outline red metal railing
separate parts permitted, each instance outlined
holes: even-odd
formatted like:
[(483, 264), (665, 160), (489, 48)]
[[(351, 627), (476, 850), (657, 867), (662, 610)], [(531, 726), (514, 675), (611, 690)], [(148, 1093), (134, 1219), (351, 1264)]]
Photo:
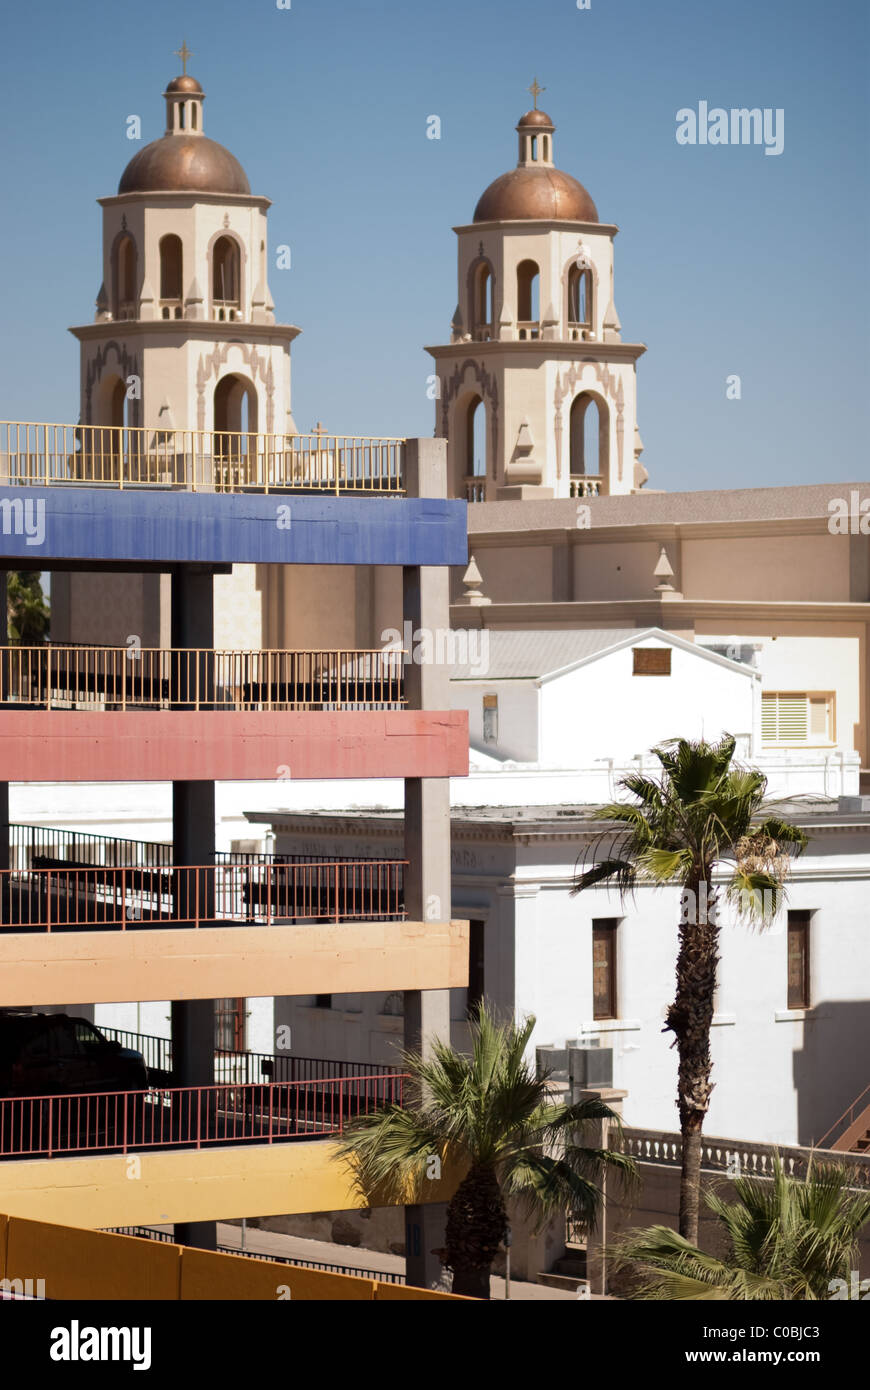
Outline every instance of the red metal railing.
[(390, 920), (404, 918), (402, 871), (406, 860), (345, 860), (325, 862), (263, 863), (234, 863), (191, 867), (61, 866), (0, 870), (0, 929), (52, 930), (101, 927), (125, 930), (135, 926), (181, 925), (197, 927), (206, 923), (228, 921), (258, 925), (307, 921)]
[(44, 1157), (100, 1151), (128, 1152), (157, 1147), (201, 1148), (209, 1144), (269, 1143), (341, 1133), (347, 1120), (390, 1103), (402, 1104), (405, 1074), (381, 1074), (372, 1076), (304, 1082), (171, 1088), (1, 1099), (0, 1104), (0, 1158)]

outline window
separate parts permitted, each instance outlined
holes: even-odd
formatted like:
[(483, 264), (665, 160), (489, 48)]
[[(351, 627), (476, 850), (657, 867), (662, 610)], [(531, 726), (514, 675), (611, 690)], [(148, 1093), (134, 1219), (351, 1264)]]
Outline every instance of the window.
[(223, 998), (215, 1000), (215, 1048), (219, 1051), (235, 1052), (245, 1050), (245, 998)]
[(92, 1052), (106, 1049), (106, 1039), (93, 1027), (88, 1022), (78, 1021), (73, 1024), (73, 1030), (76, 1048), (77, 1052)]
[(472, 1013), (482, 1001), (484, 996), (484, 942), (485, 924), (483, 920), (471, 919), (469, 925), (469, 981), (467, 991), (467, 1016), (471, 1017)]
[(835, 741), (835, 698), (833, 693), (811, 692), (762, 692), (762, 742), (768, 744), (786, 744), (810, 746), (830, 744)]
[(593, 1019), (611, 1019), (617, 1017), (616, 963), (616, 945), (617, 919), (595, 919), (592, 924), (593, 940)]
[(787, 933), (788, 946), (787, 955), (787, 1007), (791, 1009), (810, 1008), (810, 975), (809, 970), (810, 938), (810, 923), (811, 913), (807, 910), (789, 910)]
[(671, 676), (671, 648), (632, 648), (633, 660), (633, 676)]
[(496, 743), (498, 739), (498, 695), (488, 695), (483, 697), (483, 738), (485, 743)]

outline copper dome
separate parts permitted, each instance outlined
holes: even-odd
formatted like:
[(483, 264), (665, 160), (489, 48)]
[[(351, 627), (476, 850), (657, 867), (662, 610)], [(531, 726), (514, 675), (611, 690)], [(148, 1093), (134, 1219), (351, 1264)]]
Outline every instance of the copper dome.
[[(163, 191), (250, 195), (250, 186), (241, 164), (225, 147), (203, 135), (182, 134), (166, 135), (150, 143), (134, 155), (122, 174), (118, 188), (118, 194)], [(196, 81), (192, 78), (176, 78), (175, 82)]]
[(536, 108), (526, 112), (520, 119), (517, 126), (518, 131), (521, 128), (532, 127), (554, 131), (555, 127), (549, 115), (543, 111)]
[(198, 94), (203, 94), (203, 90), (199, 82), (193, 76), (186, 74), (178, 76), (171, 80), (166, 89), (166, 93), (176, 93), (180, 92)]
[(473, 222), (525, 220), (598, 222), (599, 218), (595, 204), (587, 190), (572, 176), (553, 167), (518, 167), (497, 178), (484, 192), (478, 202), (473, 217)]

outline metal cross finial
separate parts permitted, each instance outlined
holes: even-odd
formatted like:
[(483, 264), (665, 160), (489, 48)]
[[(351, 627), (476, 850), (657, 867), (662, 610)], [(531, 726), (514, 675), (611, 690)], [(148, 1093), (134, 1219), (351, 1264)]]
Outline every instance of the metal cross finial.
[(325, 435), (327, 432), (326, 428), (323, 426), (322, 422), (318, 421), (312, 432), (314, 435), (321, 436)]
[(184, 74), (186, 75), (186, 66), (187, 62), (193, 55), (186, 45), (186, 40), (184, 40), (181, 49), (174, 51), (175, 56), (178, 56), (182, 61)]
[(537, 98), (540, 93), (546, 91), (546, 87), (539, 86), (535, 77), (531, 86), (527, 90), (533, 95), (534, 109), (537, 110)]

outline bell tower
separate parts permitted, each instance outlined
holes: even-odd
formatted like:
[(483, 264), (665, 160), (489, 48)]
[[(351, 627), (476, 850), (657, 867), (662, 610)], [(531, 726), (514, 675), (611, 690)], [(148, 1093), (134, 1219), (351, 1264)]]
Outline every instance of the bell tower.
[[(283, 435), (296, 432), (291, 410), (290, 345), (300, 330), (277, 322), (267, 274), (267, 197), (252, 194), (245, 171), (231, 152), (205, 134), (203, 88), (187, 70), (187, 44), (179, 52), (185, 70), (168, 83), (165, 95), (165, 133), (136, 152), (121, 175), (117, 193), (98, 200), (102, 209), (102, 280), (93, 323), (71, 329), (80, 344), (80, 422), (85, 425), (138, 429), (126, 453), (149, 469), (148, 482), (172, 484), (182, 456), (197, 458), (199, 488), (219, 483), (221, 440), (231, 440), (236, 455), (252, 446), (248, 434)], [(69, 597), (56, 611), (68, 614), (68, 639), (111, 643), (137, 632), (145, 645), (159, 645), (167, 627), (166, 602), (156, 602), (159, 575), (123, 579), (111, 602), (94, 592), (92, 576), (75, 574), (68, 579)], [(233, 576), (216, 581), (231, 586), (236, 629), (223, 635), (218, 615), (217, 643), (232, 636), (232, 645), (260, 645), (264, 627), (264, 577), (238, 566)], [(175, 455), (157, 476), (169, 437), (174, 441)]]
[(437, 371), (436, 435), (447, 438), (451, 494), (473, 501), (623, 494), (638, 490), (647, 481), (636, 417), (636, 363), (645, 345), (623, 343), (614, 303), (613, 242), (618, 227), (600, 221), (595, 204), (584, 186), (554, 165), (554, 123), (536, 104), (541, 89), (535, 81), (530, 89), (536, 103), (518, 122), (518, 165), (494, 181), (479, 199), (471, 224), (458, 226), (458, 301), (449, 344), (429, 348)]

